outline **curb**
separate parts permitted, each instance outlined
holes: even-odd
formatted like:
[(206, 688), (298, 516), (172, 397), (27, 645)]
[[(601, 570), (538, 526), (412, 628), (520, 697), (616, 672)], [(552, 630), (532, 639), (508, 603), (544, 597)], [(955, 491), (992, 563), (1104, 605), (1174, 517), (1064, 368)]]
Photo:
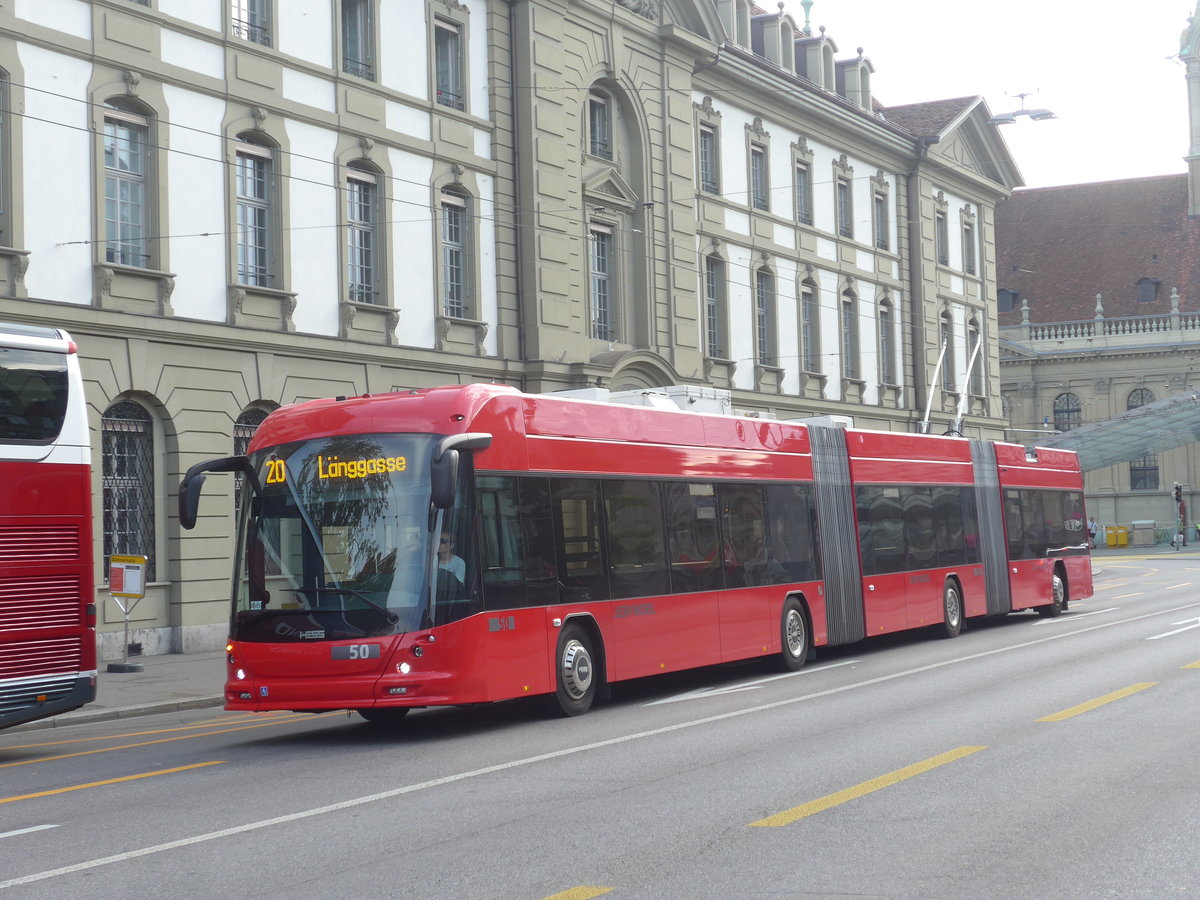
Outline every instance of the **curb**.
[(12, 727), (11, 732), (43, 730), (116, 719), (133, 718), (162, 713), (223, 706), (224, 700), (223, 695), (216, 695), (119, 707), (91, 709), (87, 707), (57, 716), (37, 720)]

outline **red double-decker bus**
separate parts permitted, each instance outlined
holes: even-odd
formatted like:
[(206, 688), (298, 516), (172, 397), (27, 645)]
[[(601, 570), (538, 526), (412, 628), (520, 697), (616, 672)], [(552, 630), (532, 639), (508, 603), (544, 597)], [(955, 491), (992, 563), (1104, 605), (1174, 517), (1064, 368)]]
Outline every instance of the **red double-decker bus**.
[(66, 333), (57, 329), (0, 323), (0, 729), (77, 708), (96, 697), (95, 607), (93, 593), (90, 443), (77, 348)]
[(524, 394), (504, 386), (473, 385), (303, 403), (276, 411), (259, 427), (247, 455), (194, 465), (180, 485), (180, 521), (194, 525), (205, 473), (236, 470), (245, 473), (233, 587), (225, 707), (243, 710), (356, 710), (372, 722), (400, 719), (410, 708), (544, 695), (561, 714), (580, 714), (612, 682), (741, 659), (772, 656), (787, 671), (802, 667), (812, 648), (923, 626), (956, 636), (967, 617), (1032, 609), (1052, 617), (1092, 590), (1080, 471), (1073, 453), (958, 438), (894, 434)]

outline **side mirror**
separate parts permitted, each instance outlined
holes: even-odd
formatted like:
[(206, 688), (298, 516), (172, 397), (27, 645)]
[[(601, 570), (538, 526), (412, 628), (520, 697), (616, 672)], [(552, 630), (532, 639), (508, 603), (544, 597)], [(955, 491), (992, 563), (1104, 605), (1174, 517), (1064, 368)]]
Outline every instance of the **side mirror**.
[(197, 519), (199, 499), (207, 472), (243, 472), (257, 494), (258, 490), (257, 481), (247, 456), (231, 456), (204, 461), (189, 468), (180, 483), (178, 498), (178, 511), (181, 526), (188, 531), (194, 527)]
[(431, 462), (431, 500), (434, 508), (445, 509), (452, 507), (454, 503), (459, 461), (459, 449), (477, 450), (490, 447), (493, 437), (490, 433), (461, 433), (443, 437), (435, 449)]

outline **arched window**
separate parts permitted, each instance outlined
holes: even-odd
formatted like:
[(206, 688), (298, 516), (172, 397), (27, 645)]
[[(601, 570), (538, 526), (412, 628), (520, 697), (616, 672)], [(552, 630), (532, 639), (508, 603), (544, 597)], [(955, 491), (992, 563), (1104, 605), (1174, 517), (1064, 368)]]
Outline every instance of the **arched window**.
[(1054, 403), (1054, 428), (1058, 431), (1069, 431), (1081, 425), (1081, 405), (1078, 396), (1070, 392), (1063, 392), (1056, 397)]
[(147, 559), (146, 581), (156, 581), (153, 419), (139, 403), (127, 400), (115, 403), (106, 410), (101, 419), (104, 568), (104, 578), (108, 578), (109, 559), (113, 555), (145, 555)]
[[(235, 422), (233, 432), (233, 455), (238, 456), (246, 454), (253, 435), (267, 416), (266, 411), (256, 408), (251, 408), (244, 411)], [(240, 508), (241, 489), (244, 477), (242, 471), (236, 471), (234, 475), (234, 505), (235, 515)]]
[[(1130, 460), (1130, 490), (1148, 490), (1155, 491), (1159, 489), (1159, 467), (1156, 453), (1146, 455)], [(1155, 401), (1156, 397), (1150, 389), (1138, 388), (1130, 392), (1127, 398), (1127, 410), (1132, 410)]]

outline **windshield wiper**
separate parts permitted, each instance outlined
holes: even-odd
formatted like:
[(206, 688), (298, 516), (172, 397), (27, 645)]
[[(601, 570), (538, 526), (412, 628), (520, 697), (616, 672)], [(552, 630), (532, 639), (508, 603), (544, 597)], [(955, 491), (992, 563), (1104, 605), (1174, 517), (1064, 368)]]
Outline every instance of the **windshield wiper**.
[(295, 592), (302, 595), (310, 592), (316, 594), (319, 598), (320, 594), (335, 594), (339, 595), (350, 594), (356, 597), (386, 617), (389, 623), (394, 624), (399, 621), (399, 615), (393, 612), (386, 607), (372, 600), (362, 592), (354, 588), (340, 586), (336, 587), (304, 588), (295, 589)]

